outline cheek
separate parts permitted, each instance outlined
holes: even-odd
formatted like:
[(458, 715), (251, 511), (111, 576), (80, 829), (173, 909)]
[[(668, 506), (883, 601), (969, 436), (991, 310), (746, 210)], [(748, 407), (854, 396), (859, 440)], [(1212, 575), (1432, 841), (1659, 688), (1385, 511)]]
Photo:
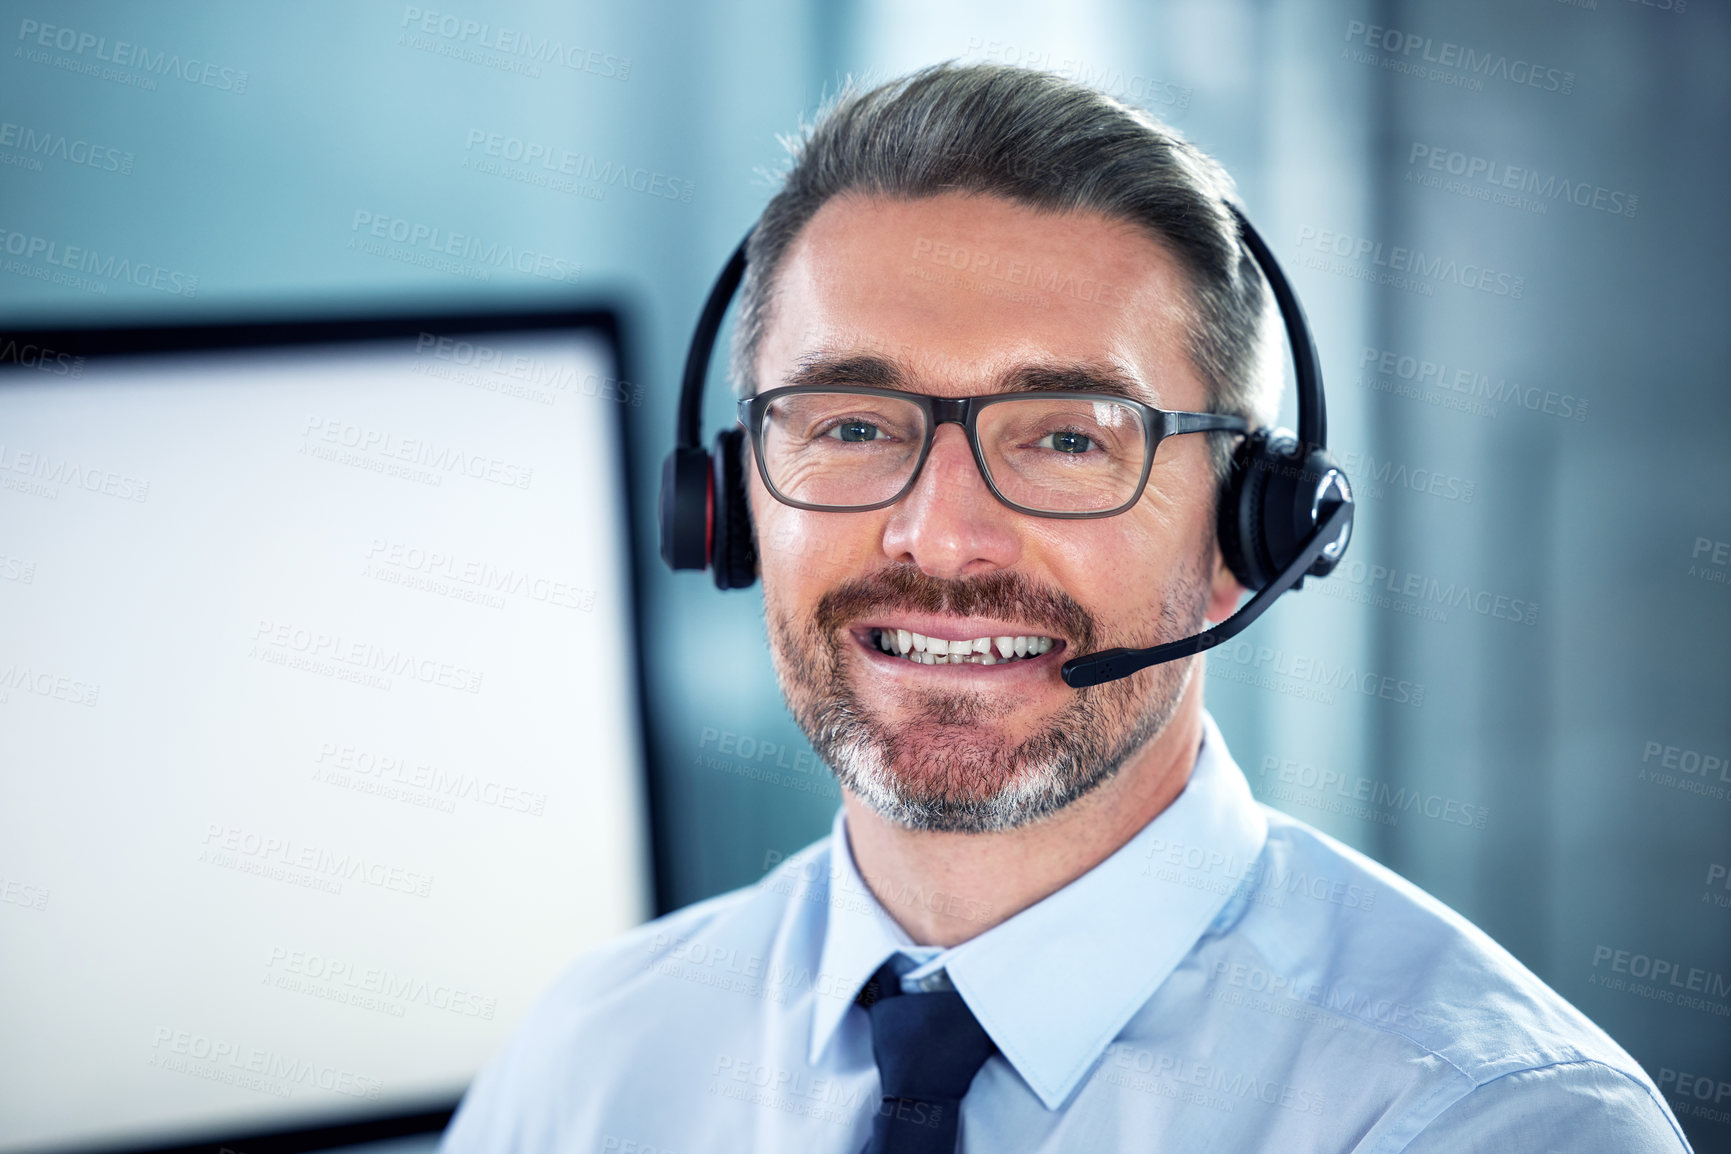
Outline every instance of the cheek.
[(1210, 503), (1190, 495), (1157, 496), (1150, 491), (1132, 510), (1115, 517), (1089, 521), (1057, 522), (1046, 538), (1046, 555), (1053, 558), (1062, 582), (1085, 604), (1120, 604), (1152, 599), (1171, 576), (1193, 564), (1194, 555), (1209, 539)]
[(820, 513), (790, 508), (771, 498), (756, 479), (752, 487), (752, 507), (759, 559), (759, 570), (767, 598), (792, 608), (808, 605), (841, 582), (867, 571), (875, 526), (881, 540), (881, 525), (878, 513)]

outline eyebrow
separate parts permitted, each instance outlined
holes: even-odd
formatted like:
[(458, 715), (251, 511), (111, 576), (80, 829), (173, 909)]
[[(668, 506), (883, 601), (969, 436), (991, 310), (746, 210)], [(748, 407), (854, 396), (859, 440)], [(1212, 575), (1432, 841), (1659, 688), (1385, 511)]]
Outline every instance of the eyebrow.
[[(1158, 407), (1148, 388), (1132, 376), (1114, 365), (1082, 362), (1019, 365), (995, 378), (993, 393), (1044, 391), (1093, 392), (1123, 397)], [(901, 366), (893, 360), (873, 354), (856, 354), (837, 356), (815, 354), (802, 359), (798, 366), (784, 378), (782, 384), (805, 386), (864, 386), (919, 391)]]

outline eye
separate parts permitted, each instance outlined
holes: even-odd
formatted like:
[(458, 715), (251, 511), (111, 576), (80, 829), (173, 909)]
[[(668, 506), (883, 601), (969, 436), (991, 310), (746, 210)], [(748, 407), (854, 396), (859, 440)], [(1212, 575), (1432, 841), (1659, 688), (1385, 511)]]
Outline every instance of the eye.
[(1091, 437), (1074, 430), (1059, 430), (1048, 434), (1036, 443), (1037, 447), (1050, 448), (1058, 452), (1068, 454), (1083, 454), (1095, 446)]
[(852, 419), (842, 421), (828, 431), (827, 436), (831, 436), (844, 442), (863, 442), (879, 439), (883, 432), (878, 426), (863, 420)]

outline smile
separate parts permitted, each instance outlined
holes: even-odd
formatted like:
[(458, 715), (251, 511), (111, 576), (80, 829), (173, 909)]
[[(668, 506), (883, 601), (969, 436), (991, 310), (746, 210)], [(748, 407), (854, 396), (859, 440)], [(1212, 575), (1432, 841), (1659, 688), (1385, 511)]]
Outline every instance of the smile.
[(968, 640), (950, 640), (927, 636), (905, 629), (874, 628), (870, 632), (871, 643), (885, 653), (902, 657), (911, 662), (928, 665), (953, 664), (993, 665), (1038, 657), (1050, 651), (1056, 642), (1053, 637), (1036, 635), (981, 637)]

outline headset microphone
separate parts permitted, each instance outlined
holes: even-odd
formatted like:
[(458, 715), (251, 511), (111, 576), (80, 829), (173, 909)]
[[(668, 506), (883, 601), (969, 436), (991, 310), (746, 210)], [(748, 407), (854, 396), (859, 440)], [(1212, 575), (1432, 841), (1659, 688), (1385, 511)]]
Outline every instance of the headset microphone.
[(1187, 657), (1229, 640), (1256, 619), (1281, 594), (1301, 584), (1305, 572), (1323, 558), (1325, 552), (1351, 531), (1352, 507), (1350, 500), (1333, 502), (1322, 523), (1297, 556), (1266, 587), (1256, 593), (1244, 606), (1217, 626), (1189, 637), (1152, 647), (1138, 649), (1114, 648), (1072, 659), (1061, 666), (1061, 675), (1068, 686), (1079, 689), (1124, 677), (1150, 666)]
[[(1301, 588), (1305, 575), (1326, 576), (1342, 558), (1351, 536), (1354, 508), (1349, 482), (1326, 448), (1326, 413), (1319, 361), (1302, 308), (1271, 251), (1234, 204), (1227, 203), (1244, 242), (1274, 293), (1291, 345), (1298, 402), (1298, 433), (1260, 427), (1237, 446), (1219, 496), (1218, 539), (1226, 565), (1253, 596), (1226, 620), (1199, 634), (1147, 648), (1117, 648), (1072, 658), (1060, 668), (1066, 684), (1077, 690), (1127, 676), (1147, 667), (1202, 652), (1236, 636), (1287, 590)], [(757, 564), (744, 469), (744, 431), (736, 427), (717, 433), (712, 452), (701, 446), (701, 411), (707, 366), (728, 304), (740, 285), (747, 261), (748, 234), (732, 255), (709, 294), (688, 351), (677, 418), (676, 445), (664, 465), (659, 511), (662, 557), (672, 569), (709, 569), (718, 589), (745, 588), (757, 579)]]

